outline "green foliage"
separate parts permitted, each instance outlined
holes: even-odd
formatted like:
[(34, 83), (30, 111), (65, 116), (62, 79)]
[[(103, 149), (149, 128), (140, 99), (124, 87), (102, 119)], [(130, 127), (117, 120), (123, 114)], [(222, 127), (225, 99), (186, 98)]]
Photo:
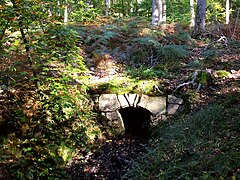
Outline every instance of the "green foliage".
[[(80, 56), (79, 39), (78, 33), (68, 26), (63, 26), (59, 24), (54, 25), (50, 23), (44, 27), (44, 32), (42, 29), (29, 26), (27, 30), (29, 37), (29, 47), (33, 50), (29, 53), (31, 60), (31, 64), (22, 60), (14, 64), (4, 71), (1, 77), (0, 82), (4, 82), (7, 86), (11, 86), (11, 91), (7, 88), (2, 92), (6, 93), (7, 102), (6, 106), (9, 108), (0, 124), (1, 131), (1, 141), (3, 141), (0, 147), (1, 162), (7, 162), (10, 160), (14, 163), (4, 163), (4, 168), (10, 176), (16, 179), (36, 179), (40, 178), (67, 179), (65, 166), (72, 158), (74, 154), (79, 151), (90, 151), (86, 146), (94, 141), (100, 132), (95, 121), (95, 116), (91, 110), (89, 101), (86, 93), (87, 87), (78, 82), (85, 67), (82, 56)], [(23, 48), (20, 40), (18, 43), (10, 42), (16, 48), (8, 50), (9, 53), (16, 54)], [(31, 23), (27, 22), (26, 27)], [(11, 24), (15, 28), (16, 24)], [(8, 77), (5, 81), (5, 76)]]
[(168, 73), (166, 71), (156, 68), (152, 68), (145, 66), (141, 65), (143, 66), (137, 67), (128, 67), (126, 70), (126, 75), (130, 76), (134, 78), (141, 79), (147, 79), (162, 78), (166, 78), (168, 77)]
[(238, 179), (240, 175), (237, 171), (240, 162), (238, 149), (238, 137), (240, 112), (237, 104), (236, 103), (239, 99), (239, 94), (234, 94), (225, 98), (225, 104), (217, 104), (207, 107), (200, 111), (192, 114), (174, 119), (168, 122), (165, 121), (156, 128), (153, 134), (154, 147), (149, 149), (147, 154), (139, 158), (135, 165), (131, 169), (122, 179), (205, 179), (212, 179), (216, 178), (229, 179), (233, 178)]
[(141, 38), (134, 38), (131, 40), (132, 44), (131, 49), (132, 49), (128, 56), (129, 56), (129, 59), (136, 63), (141, 63), (147, 65), (154, 65), (161, 53), (162, 47), (162, 45), (154, 39), (150, 37), (145, 37)]
[(235, 40), (231, 40), (229, 44), (229, 46), (233, 49), (239, 49), (240, 47), (240, 41), (238, 40), (239, 41)]
[(189, 53), (189, 51), (186, 46), (178, 45), (167, 45), (163, 47), (162, 52), (162, 56), (163, 56), (162, 58), (163, 62), (167, 62), (165, 63), (171, 62), (169, 63), (173, 62), (177, 63), (180, 62), (178, 61), (187, 57)]
[(212, 60), (216, 55), (216, 51), (212, 50), (206, 50), (208, 51), (204, 51), (202, 54), (206, 60)]
[(172, 35), (167, 35), (169, 36), (165, 37), (175, 44), (179, 45), (184, 44), (184, 45), (188, 44), (192, 44), (192, 39), (190, 35), (188, 35), (190, 34), (186, 32), (181, 29), (182, 28), (175, 27), (177, 30), (177, 32)]
[(100, 48), (102, 49), (105, 47), (109, 47), (110, 49), (113, 45), (113, 43), (120, 41), (121, 35), (118, 31), (118, 29), (116, 26), (112, 25), (111, 26), (107, 25), (102, 27), (100, 28), (102, 29), (93, 30), (89, 32), (90, 34), (85, 40), (84, 42), (89, 45), (95, 50), (100, 49)]
[(186, 24), (190, 24), (188, 23), (190, 20), (190, 6), (189, 1), (182, 1), (174, 0), (172, 1), (166, 1), (167, 3), (167, 21), (170, 22), (180, 22)]
[(231, 74), (231, 73), (225, 70), (217, 70), (216, 73), (219, 78), (226, 78), (232, 75)]
[(75, 22), (83, 22), (87, 21), (88, 22), (92, 21), (102, 13), (101, 7), (102, 9), (103, 5), (101, 2), (97, 4), (93, 7), (88, 2), (84, 0), (79, 0), (81, 1), (73, 2), (71, 4), (71, 8), (72, 10), (70, 12), (69, 20)]
[(139, 7), (137, 12), (138, 14), (139, 15), (143, 17), (150, 18), (152, 14), (151, 15), (152, 11), (152, 2), (147, 0), (142, 0), (144, 1), (140, 1), (142, 2), (138, 5)]
[(217, 2), (213, 0), (211, 0), (208, 4), (206, 15), (206, 19), (211, 22), (216, 22), (216, 21), (220, 22), (224, 22), (225, 20), (225, 7), (221, 2)]

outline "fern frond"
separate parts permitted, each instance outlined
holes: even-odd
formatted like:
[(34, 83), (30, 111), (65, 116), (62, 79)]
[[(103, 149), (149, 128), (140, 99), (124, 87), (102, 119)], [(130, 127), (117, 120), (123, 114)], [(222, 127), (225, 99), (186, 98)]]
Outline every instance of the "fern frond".
[(130, 41), (135, 44), (147, 45), (151, 45), (155, 47), (162, 47), (162, 46), (159, 42), (154, 39), (150, 37), (142, 37), (138, 38), (134, 38)]

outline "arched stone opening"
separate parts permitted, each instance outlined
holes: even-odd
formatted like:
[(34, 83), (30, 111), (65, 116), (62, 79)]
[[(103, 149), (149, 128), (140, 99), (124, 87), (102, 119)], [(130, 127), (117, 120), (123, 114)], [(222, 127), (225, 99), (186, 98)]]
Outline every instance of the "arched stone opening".
[(151, 113), (150, 111), (142, 107), (138, 106), (136, 107), (127, 107), (119, 109), (119, 112), (121, 115), (122, 120), (124, 124), (126, 134), (131, 134), (139, 136), (146, 136), (149, 128), (150, 127)]

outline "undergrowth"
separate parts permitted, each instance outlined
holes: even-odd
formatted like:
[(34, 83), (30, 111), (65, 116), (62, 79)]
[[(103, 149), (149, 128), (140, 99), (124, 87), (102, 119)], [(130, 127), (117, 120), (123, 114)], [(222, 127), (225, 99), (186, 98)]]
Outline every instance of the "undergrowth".
[(168, 121), (159, 124), (153, 133), (152, 138), (153, 138), (152, 147), (150, 147), (148, 153), (138, 159), (134, 165), (130, 170), (122, 179), (237, 179), (240, 177), (239, 170), (240, 165), (239, 140), (239, 131), (240, 126), (239, 122), (240, 116), (239, 102), (240, 98), (240, 93), (232, 95), (232, 94), (222, 98), (224, 101), (213, 104), (197, 112)]
[[(100, 131), (95, 120), (96, 115), (92, 112), (91, 103), (86, 92), (88, 87), (78, 82), (81, 75), (85, 70), (83, 59), (80, 55), (80, 49), (78, 46), (78, 37), (77, 33), (67, 26), (56, 25), (47, 27), (44, 34), (36, 32), (31, 43), (33, 50), (31, 59), (34, 64), (29, 67), (28, 62), (21, 58), (16, 65), (14, 64), (1, 73), (3, 78), (0, 79), (4, 84), (0, 95), (5, 99), (6, 103), (3, 107), (3, 118), (0, 125), (1, 133), (0, 157), (1, 165), (9, 178), (24, 179), (35, 179), (42, 178), (63, 179), (67, 179), (66, 165), (71, 162), (75, 154), (79, 152), (87, 154), (90, 151), (95, 138), (100, 137)], [(7, 52), (10, 54), (15, 52)]]

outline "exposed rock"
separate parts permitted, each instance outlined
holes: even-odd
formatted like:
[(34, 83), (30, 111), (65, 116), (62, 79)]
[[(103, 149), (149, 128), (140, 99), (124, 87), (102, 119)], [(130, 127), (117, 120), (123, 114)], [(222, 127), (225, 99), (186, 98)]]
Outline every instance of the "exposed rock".
[(99, 98), (99, 109), (100, 111), (109, 112), (115, 111), (120, 108), (120, 104), (119, 102), (116, 94), (102, 94)]
[(170, 95), (168, 97), (168, 103), (171, 104), (177, 104), (182, 105), (183, 103), (183, 99), (175, 97), (176, 96)]
[(175, 115), (182, 111), (183, 111), (183, 106), (182, 106), (178, 104), (169, 104), (167, 110), (167, 114), (170, 115)]
[(145, 108), (147, 104), (149, 98), (150, 97), (146, 95), (142, 95), (140, 101), (137, 105), (142, 107)]
[(128, 101), (125, 96), (126, 95), (118, 95), (118, 100), (120, 104), (121, 108), (129, 107), (129, 105)]
[(112, 120), (116, 120), (120, 119), (118, 111), (114, 111), (112, 112), (108, 112), (107, 111), (106, 116), (108, 119), (114, 121)]
[(140, 98), (138, 94), (125, 94), (123, 95), (118, 95), (118, 98), (121, 108), (130, 107), (136, 107), (137, 103), (138, 103), (139, 99)]
[(137, 103), (138, 103), (139, 99), (140, 98), (138, 94), (128, 94), (128, 99), (130, 103), (131, 106), (136, 107)]
[(153, 115), (158, 114), (164, 114), (166, 111), (166, 97), (161, 97), (162, 96), (158, 97), (149, 97), (145, 108), (150, 111)]

